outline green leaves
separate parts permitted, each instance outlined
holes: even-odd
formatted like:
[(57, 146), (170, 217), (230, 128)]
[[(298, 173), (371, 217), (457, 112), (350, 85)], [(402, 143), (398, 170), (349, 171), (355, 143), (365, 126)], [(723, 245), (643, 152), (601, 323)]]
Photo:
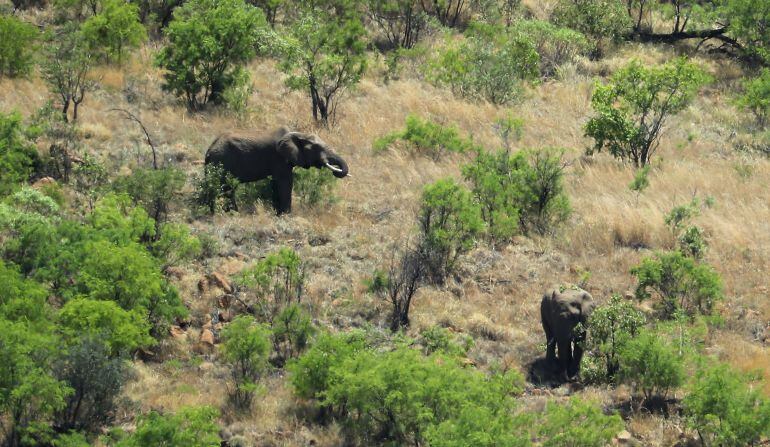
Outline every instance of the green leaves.
[(35, 26), (22, 21), (14, 16), (2, 14), (0, 17), (0, 77), (5, 76), (14, 77), (27, 75), (31, 70), (33, 63), (33, 55), (36, 48), (35, 44), (38, 37), (38, 32)]
[(458, 129), (454, 126), (444, 126), (426, 119), (422, 119), (410, 113), (405, 120), (405, 128), (401, 131), (392, 132), (374, 141), (372, 145), (375, 152), (382, 152), (399, 140), (403, 140), (418, 153), (425, 153), (436, 161), (447, 152), (462, 153), (474, 150), (480, 150), (472, 140), (461, 136)]
[(293, 303), (299, 303), (301, 298), (304, 284), (304, 274), (300, 258), (296, 252), (289, 248), (282, 248), (277, 252), (271, 253), (254, 265), (243, 270), (235, 280), (238, 284), (249, 289), (255, 297), (260, 315), (268, 321), (272, 321), (283, 308)]
[(623, 382), (631, 384), (636, 390), (641, 390), (648, 403), (656, 399), (665, 400), (670, 390), (680, 387), (684, 381), (684, 372), (683, 359), (670, 344), (661, 341), (660, 335), (646, 330), (636, 337), (631, 339), (620, 348), (620, 366), (619, 377)]
[(612, 380), (620, 366), (619, 354), (625, 345), (636, 336), (645, 323), (645, 317), (643, 313), (635, 308), (631, 302), (624, 300), (620, 295), (613, 295), (608, 303), (596, 308), (589, 319), (589, 328), (590, 335), (587, 348), (601, 359), (602, 365), (601, 377), (597, 377), (598, 380)]
[(222, 443), (218, 434), (219, 428), (216, 421), (219, 416), (219, 412), (216, 408), (209, 406), (196, 407), (184, 407), (174, 414), (163, 414), (153, 411), (141, 417), (137, 426), (136, 432), (127, 438), (117, 443), (117, 447), (137, 447), (156, 446), (179, 447), (217, 447)]
[(658, 148), (659, 139), (667, 119), (688, 106), (701, 86), (707, 82), (708, 78), (702, 70), (684, 58), (680, 58), (661, 66), (649, 68), (645, 67), (638, 61), (633, 61), (613, 75), (607, 85), (596, 85), (591, 101), (595, 114), (584, 127), (585, 135), (595, 140), (595, 145), (587, 150), (588, 155), (605, 150), (618, 159), (632, 161), (636, 167), (642, 167), (648, 164)]
[(737, 100), (737, 104), (750, 111), (754, 114), (758, 126), (762, 127), (767, 123), (768, 115), (770, 112), (770, 69), (764, 67), (758, 77), (746, 80), (743, 83), (744, 92)]
[(0, 172), (4, 173), (0, 179), (0, 197), (7, 195), (23, 183), (29, 180), (30, 176), (38, 169), (41, 163), (39, 154), (35, 148), (25, 137), (25, 130), (22, 124), (20, 114), (16, 113), (4, 114), (0, 112)]
[(237, 407), (241, 409), (249, 408), (254, 394), (258, 388), (258, 382), (268, 366), (268, 356), (270, 352), (270, 330), (266, 325), (257, 324), (252, 316), (239, 316), (226, 326), (222, 331), (223, 346), (222, 353), (225, 360), (231, 365), (234, 385), (230, 392), (230, 396)]
[(97, 54), (101, 54), (104, 59), (121, 63), (124, 59), (126, 51), (139, 46), (147, 37), (147, 33), (144, 27), (139, 21), (138, 6), (118, 0), (103, 0), (101, 12), (89, 18), (82, 24), (81, 29), (84, 38), (93, 52)]
[(540, 435), (544, 437), (543, 447), (568, 447), (572, 446), (591, 447), (601, 447), (609, 444), (614, 436), (625, 427), (619, 414), (605, 415), (599, 407), (588, 402), (573, 397), (566, 405), (561, 405), (550, 403), (546, 406), (546, 411), (537, 430)]

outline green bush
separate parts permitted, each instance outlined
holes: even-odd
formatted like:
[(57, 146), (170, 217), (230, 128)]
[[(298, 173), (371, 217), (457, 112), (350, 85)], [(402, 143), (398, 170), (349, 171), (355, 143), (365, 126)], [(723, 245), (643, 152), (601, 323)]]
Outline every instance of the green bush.
[(477, 238), (482, 233), (484, 226), (479, 206), (473, 202), (470, 192), (450, 179), (444, 179), (428, 185), (424, 188), (419, 218), (421, 234), (419, 251), (427, 267), (429, 275), (434, 282), (441, 284), (445, 281), (446, 277), (454, 272), (458, 258), (473, 247)]
[(296, 395), (304, 399), (315, 399), (320, 402), (324, 395), (331, 385), (332, 377), (332, 369), (339, 366), (346, 360), (365, 348), (366, 344), (362, 332), (349, 332), (351, 333), (334, 334), (324, 333), (320, 335), (310, 348), (301, 357), (289, 363), (288, 368), (291, 374), (290, 379)]
[(136, 430), (133, 434), (117, 443), (116, 447), (139, 447), (156, 446), (179, 447), (219, 447), (221, 442), (218, 434), (219, 428), (216, 421), (219, 416), (219, 410), (209, 406), (201, 407), (184, 407), (174, 414), (163, 414), (153, 411), (140, 417)]
[(292, 304), (281, 310), (272, 323), (272, 338), (274, 349), (278, 354), (281, 362), (297, 357), (306, 349), (315, 330), (310, 317), (298, 304)]
[(195, 191), (193, 195), (193, 202), (199, 206), (206, 208), (210, 214), (214, 214), (219, 210), (228, 210), (236, 208), (233, 191), (238, 190), (239, 182), (219, 164), (205, 165), (203, 175), (195, 180)]
[(657, 295), (661, 301), (659, 307), (662, 318), (671, 319), (679, 310), (690, 316), (698, 314), (710, 315), (713, 311), (714, 305), (723, 298), (723, 285), (720, 276), (710, 266), (700, 263), (678, 251), (657, 253), (654, 257), (644, 258), (640, 264), (632, 269), (631, 273), (637, 277), (638, 283), (636, 290), (636, 297), (641, 300), (651, 298), (653, 294)]
[(619, 356), (621, 351), (626, 344), (636, 336), (645, 323), (644, 314), (631, 303), (615, 293), (607, 304), (597, 307), (592, 314), (589, 320), (588, 327), (590, 335), (587, 348), (590, 357), (598, 357), (601, 367), (595, 374), (589, 374), (586, 370), (586, 375), (595, 375), (596, 381), (612, 380), (620, 367)]
[(37, 323), (47, 321), (49, 316), (46, 305), (47, 295), (46, 289), (34, 281), (23, 278), (17, 268), (13, 265), (8, 265), (0, 259), (0, 319), (13, 322), (24, 322)]
[(569, 200), (564, 191), (562, 153), (559, 149), (546, 148), (541, 150), (521, 151), (511, 155), (508, 151), (502, 150), (494, 154), (479, 150), (473, 163), (463, 166), (463, 174), (470, 183), (474, 198), (480, 206), (482, 217), (486, 223), (489, 237), (494, 244), (505, 241), (520, 231), (526, 233), (535, 232), (542, 235), (553, 232), (570, 214)]
[(25, 134), (25, 129), (22, 124), (21, 117), (18, 113), (4, 114), (0, 112), (0, 170), (3, 174), (0, 178), (0, 197), (6, 196), (24, 182), (28, 181), (33, 174), (37, 172), (41, 164), (40, 157), (34, 145), (27, 141)]
[(2, 14), (0, 17), (0, 77), (5, 76), (14, 77), (19, 76), (23, 76), (29, 73), (33, 65), (33, 58), (38, 32), (35, 26), (22, 21), (13, 16)]
[(610, 444), (614, 436), (624, 428), (623, 420), (617, 414), (605, 415), (599, 407), (595, 405), (577, 398), (572, 398), (565, 406), (552, 403), (547, 404), (544, 416), (539, 422), (537, 432), (541, 438), (543, 447), (570, 447), (574, 446), (589, 447), (602, 447)]
[(69, 122), (69, 110), (72, 105), (72, 121), (77, 122), (79, 106), (85, 99), (87, 93), (93, 91), (98, 84), (89, 77), (93, 63), (92, 56), (82, 32), (77, 27), (75, 23), (69, 23), (55, 36), (50, 37), (44, 48), (45, 58), (40, 67), (41, 76), (46, 82), (52, 95), (56, 96), (60, 103), (63, 122)]
[(162, 233), (158, 231), (167, 218), (171, 202), (178, 198), (180, 192), (185, 182), (185, 174), (180, 170), (173, 168), (165, 168), (161, 169), (137, 169), (127, 176), (121, 176), (114, 180), (112, 186), (116, 192), (126, 194), (132, 198), (134, 202), (143, 207), (149, 216), (156, 222), (156, 237), (160, 237)]
[(222, 337), (223, 341), (222, 352), (224, 359), (231, 365), (234, 384), (230, 392), (230, 397), (237, 408), (246, 409), (250, 407), (254, 395), (259, 388), (259, 381), (267, 369), (270, 350), (270, 331), (268, 327), (256, 323), (251, 316), (238, 316), (222, 330)]
[(428, 355), (439, 353), (449, 356), (462, 356), (466, 355), (473, 345), (473, 338), (469, 336), (453, 336), (449, 329), (438, 326), (432, 326), (420, 332), (420, 341), (424, 348), (424, 353)]
[(71, 300), (64, 305), (58, 315), (58, 322), (61, 332), (70, 340), (77, 340), (83, 336), (98, 337), (104, 344), (111, 356), (121, 356), (130, 354), (138, 349), (152, 346), (156, 344), (155, 340), (150, 336), (150, 326), (146, 318), (138, 309), (126, 310), (120, 308), (116, 302), (80, 298)]
[(737, 101), (740, 106), (749, 111), (754, 115), (758, 126), (763, 127), (766, 125), (770, 111), (770, 69), (764, 68), (756, 78), (748, 79), (743, 82), (744, 93), (739, 96)]
[(427, 65), (427, 77), (433, 84), (449, 87), (455, 94), (468, 98), (480, 98), (496, 104), (506, 104), (517, 98), (520, 94), (522, 81), (534, 78), (538, 75), (539, 57), (532, 39), (520, 33), (512, 32), (504, 28), (477, 24), (466, 33), (464, 40), (456, 41), (450, 40)]
[(313, 208), (321, 206), (327, 206), (333, 203), (336, 199), (334, 192), (337, 185), (336, 179), (330, 170), (324, 169), (296, 169), (293, 173), (293, 190), (300, 202), (309, 207)]
[(700, 368), (696, 373), (688, 395), (684, 398), (683, 403), (689, 426), (698, 432), (704, 446), (735, 446), (755, 445), (764, 437), (770, 436), (770, 401), (762, 397), (759, 390), (750, 384), (748, 380), (725, 364), (715, 364)]
[(706, 73), (683, 57), (658, 67), (646, 67), (640, 62), (635, 60), (613, 74), (609, 83), (605, 85), (597, 84), (591, 98), (591, 103), (595, 113), (585, 126), (585, 135), (594, 139), (595, 143), (586, 153), (591, 154), (605, 150), (618, 159), (632, 161), (637, 168), (648, 165), (658, 148), (663, 128), (667, 119), (683, 110), (690, 104), (700, 88), (708, 79)]
[(174, 18), (164, 32), (169, 44), (160, 51), (156, 60), (157, 65), (165, 70), (163, 88), (184, 100), (190, 110), (198, 110), (210, 102), (221, 102), (223, 92), (234, 85), (235, 80), (242, 80), (243, 65), (253, 57), (267, 23), (262, 11), (240, 0), (191, 0), (174, 11)]
[(641, 391), (647, 403), (665, 400), (669, 392), (681, 386), (684, 381), (684, 373), (683, 358), (676, 352), (674, 348), (661, 340), (660, 335), (649, 331), (645, 331), (623, 344), (620, 350), (619, 357), (620, 368), (619, 375), (620, 380), (631, 385), (635, 391)]
[(539, 56), (539, 72), (541, 77), (548, 78), (556, 77), (559, 66), (571, 62), (577, 57), (586, 55), (591, 51), (592, 47), (587, 38), (581, 32), (568, 28), (561, 28), (549, 22), (538, 20), (520, 20), (511, 25), (513, 32), (518, 33), (531, 39)]
[(556, 25), (570, 28), (578, 31), (597, 40), (618, 41), (631, 31), (632, 22), (625, 5), (621, 0), (559, 0), (552, 13), (551, 19)]
[(405, 130), (392, 132), (375, 140), (372, 145), (375, 152), (381, 152), (390, 147), (399, 140), (403, 141), (417, 153), (425, 153), (437, 161), (445, 152), (462, 153), (474, 150), (478, 147), (469, 139), (461, 137), (457, 128), (453, 126), (444, 126), (428, 120), (424, 120), (415, 115), (408, 115), (405, 122)]
[(770, 61), (770, 31), (766, 25), (770, 19), (770, 4), (764, 2), (755, 4), (752, 0), (728, 0), (717, 3), (720, 13), (724, 19), (729, 24), (728, 33), (738, 41), (738, 48), (745, 55), (761, 61), (766, 64)]
[(101, 0), (101, 9), (99, 13), (89, 18), (82, 24), (81, 29), (85, 40), (93, 53), (98, 54), (106, 60), (113, 61), (120, 63), (124, 61), (126, 51), (139, 46), (147, 37), (146, 30), (139, 21), (138, 11), (139, 9), (137, 5), (118, 0)]
[(301, 300), (304, 284), (304, 273), (301, 260), (296, 252), (289, 248), (283, 248), (278, 251), (269, 254), (252, 266), (245, 269), (237, 275), (236, 281), (238, 285), (246, 288), (249, 294), (254, 296), (255, 310), (259, 316), (272, 323), (284, 308), (292, 304), (298, 304)]

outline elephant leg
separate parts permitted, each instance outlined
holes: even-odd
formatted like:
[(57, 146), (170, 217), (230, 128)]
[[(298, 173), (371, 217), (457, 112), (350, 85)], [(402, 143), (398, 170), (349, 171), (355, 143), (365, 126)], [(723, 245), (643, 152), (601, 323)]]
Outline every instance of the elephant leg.
[(274, 173), (272, 182), (273, 184), (273, 205), (278, 215), (291, 212), (292, 191), (293, 185), (293, 174), (290, 168), (287, 173)]
[(570, 338), (565, 340), (557, 340), (558, 349), (559, 371), (561, 372), (565, 372), (567, 371), (572, 360), (572, 348)]
[(549, 363), (554, 364), (556, 363), (556, 340), (548, 324), (545, 320), (542, 320), (542, 324), (546, 338), (546, 359)]
[(582, 341), (576, 340), (574, 344), (572, 359), (569, 368), (567, 372), (570, 378), (575, 377), (579, 374), (580, 364), (584, 351), (583, 352)]

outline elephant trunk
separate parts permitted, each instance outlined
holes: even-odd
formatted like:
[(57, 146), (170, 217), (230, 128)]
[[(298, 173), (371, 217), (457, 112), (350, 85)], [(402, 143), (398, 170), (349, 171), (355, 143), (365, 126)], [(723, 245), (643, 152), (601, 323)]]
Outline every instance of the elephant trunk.
[(328, 154), (325, 161), (325, 166), (332, 170), (333, 175), (338, 178), (343, 178), (347, 176), (349, 171), (347, 163), (340, 157), (335, 154)]

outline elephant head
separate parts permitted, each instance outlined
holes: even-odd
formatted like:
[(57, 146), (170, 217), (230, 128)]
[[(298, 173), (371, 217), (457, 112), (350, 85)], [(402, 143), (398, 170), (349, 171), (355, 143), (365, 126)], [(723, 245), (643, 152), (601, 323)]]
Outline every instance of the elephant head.
[(342, 178), (348, 176), (348, 166), (346, 162), (329, 148), (328, 145), (315, 135), (308, 134), (297, 132), (287, 132), (277, 141), (277, 152), (292, 166), (296, 166), (304, 168), (309, 168), (313, 167), (330, 169), (335, 177)]

